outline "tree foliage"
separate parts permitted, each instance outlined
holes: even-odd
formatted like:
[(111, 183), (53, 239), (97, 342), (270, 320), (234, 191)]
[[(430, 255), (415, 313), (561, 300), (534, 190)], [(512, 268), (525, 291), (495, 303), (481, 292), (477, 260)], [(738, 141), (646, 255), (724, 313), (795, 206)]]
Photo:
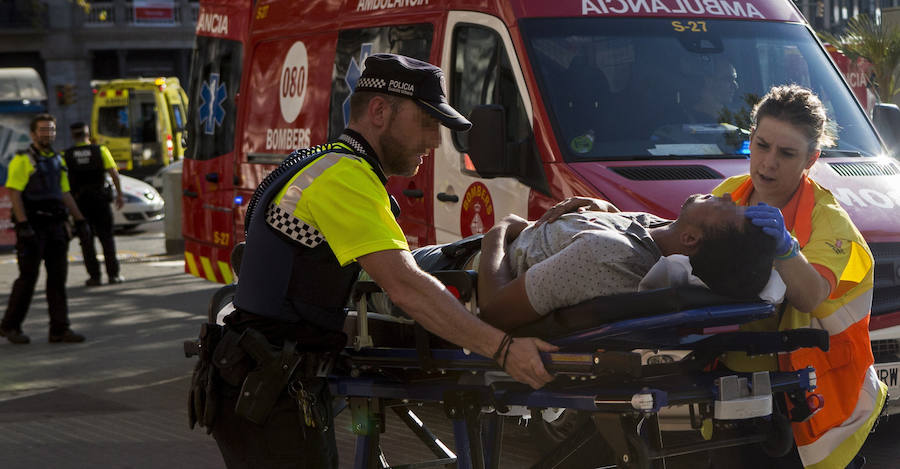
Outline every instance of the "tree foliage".
[(839, 37), (823, 32), (819, 34), (822, 39), (836, 46), (852, 60), (863, 58), (873, 65), (875, 89), (882, 101), (890, 101), (900, 90), (894, 78), (894, 72), (900, 62), (900, 29), (873, 21), (868, 15), (860, 15), (849, 19), (846, 29)]

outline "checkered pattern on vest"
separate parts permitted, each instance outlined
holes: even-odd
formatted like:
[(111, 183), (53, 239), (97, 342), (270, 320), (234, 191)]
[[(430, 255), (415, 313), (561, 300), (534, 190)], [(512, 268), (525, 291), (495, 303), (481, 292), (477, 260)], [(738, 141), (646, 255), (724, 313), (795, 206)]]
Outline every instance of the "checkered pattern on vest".
[(362, 144), (352, 137), (343, 133), (338, 139), (339, 140), (349, 145), (355, 151), (360, 154), (365, 155), (367, 154)]
[(266, 215), (266, 222), (271, 226), (292, 239), (309, 248), (313, 248), (326, 241), (317, 229), (289, 213), (274, 203), (268, 209)]

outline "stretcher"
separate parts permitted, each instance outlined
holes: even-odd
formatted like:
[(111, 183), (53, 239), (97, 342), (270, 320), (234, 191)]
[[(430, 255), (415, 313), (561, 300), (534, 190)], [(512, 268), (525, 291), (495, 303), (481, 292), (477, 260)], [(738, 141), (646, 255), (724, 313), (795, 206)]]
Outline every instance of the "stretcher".
[[(601, 437), (615, 459), (601, 462), (632, 468), (647, 468), (668, 457), (739, 445), (758, 444), (772, 456), (787, 454), (793, 443), (790, 422), (804, 420), (824, 404), (815, 393), (815, 370), (743, 373), (711, 369), (716, 357), (727, 351), (743, 351), (753, 354), (788, 352), (803, 347), (828, 348), (828, 335), (821, 330), (805, 329), (777, 332), (742, 332), (736, 329), (740, 324), (776, 315), (775, 306), (762, 302), (739, 302), (698, 287), (678, 287), (597, 298), (550, 314), (510, 333), (515, 337), (539, 337), (560, 347), (560, 351), (541, 355), (546, 367), (557, 379), (537, 391), (510, 379), (493, 360), (469, 352), (428, 333), (401, 312), (377, 313), (370, 310), (371, 295), (381, 291), (373, 281), (359, 281), (353, 290), (354, 309), (348, 317), (348, 347), (321, 363), (319, 375), (328, 377), (337, 412), (349, 408), (357, 441), (354, 468), (391, 467), (380, 448), (380, 438), (385, 429), (385, 411), (390, 408), (432, 451), (436, 458), (406, 467), (430, 467), (454, 464), (458, 468), (499, 468), (503, 426), (508, 416), (541, 415), (543, 409), (574, 409), (589, 417), (532, 467), (565, 467), (566, 460), (587, 443)], [(657, 416), (663, 408), (688, 405), (692, 427), (702, 431), (703, 441), (664, 446)], [(412, 412), (419, 403), (439, 403), (453, 424), (455, 447), (447, 448)], [(475, 309), (477, 274), (469, 270), (432, 271), (464, 303)], [(641, 350), (677, 350), (687, 352), (683, 359), (670, 362), (648, 362), (642, 359)], [(210, 321), (234, 292), (233, 284), (217, 292), (210, 304)]]

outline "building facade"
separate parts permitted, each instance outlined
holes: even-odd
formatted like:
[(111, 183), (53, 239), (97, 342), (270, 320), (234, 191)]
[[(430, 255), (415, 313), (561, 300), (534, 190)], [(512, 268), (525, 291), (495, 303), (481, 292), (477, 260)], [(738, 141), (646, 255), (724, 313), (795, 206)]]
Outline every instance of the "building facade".
[[(187, 84), (196, 23), (199, 9), (196, 0), (175, 0), (151, 2), (124, 0), (83, 2), (90, 8), (81, 7), (75, 0), (2, 0), (0, 4), (0, 67), (33, 67), (40, 73), (47, 88), (49, 110), (58, 120), (57, 148), (64, 148), (72, 142), (68, 134), (68, 125), (77, 121), (89, 121), (93, 94), (91, 81), (117, 78), (175, 76)], [(68, 85), (70, 100), (56, 96)]]
[(880, 22), (882, 18), (882, 9), (900, 6), (900, 0), (794, 0), (796, 5), (812, 25), (815, 30), (836, 33), (840, 33), (850, 18), (862, 14), (870, 16)]

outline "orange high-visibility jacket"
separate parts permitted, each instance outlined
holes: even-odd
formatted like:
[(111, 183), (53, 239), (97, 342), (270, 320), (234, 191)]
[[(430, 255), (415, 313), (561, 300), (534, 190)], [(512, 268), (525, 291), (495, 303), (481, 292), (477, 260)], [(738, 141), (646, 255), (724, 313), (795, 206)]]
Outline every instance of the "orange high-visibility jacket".
[[(730, 353), (722, 359), (728, 367), (737, 371), (770, 370), (780, 369), (786, 372), (813, 365), (817, 378), (817, 392), (824, 397), (825, 406), (805, 422), (793, 424), (794, 436), (804, 467), (819, 469), (831, 468), (842, 469), (855, 457), (876, 420), (887, 396), (887, 387), (876, 377), (868, 332), (868, 326), (873, 290), (873, 257), (864, 239), (830, 192), (804, 176), (799, 188), (786, 206), (781, 208), (787, 228), (798, 241), (802, 252), (812, 266), (830, 282), (833, 292), (811, 313), (803, 313), (788, 305), (781, 317), (754, 322), (745, 326), (746, 330), (784, 330), (805, 327), (825, 329), (831, 338), (829, 352), (807, 347), (791, 353), (749, 357), (743, 353)], [(712, 192), (718, 196), (729, 192), (736, 204), (747, 205), (753, 186), (749, 175), (728, 178)]]

